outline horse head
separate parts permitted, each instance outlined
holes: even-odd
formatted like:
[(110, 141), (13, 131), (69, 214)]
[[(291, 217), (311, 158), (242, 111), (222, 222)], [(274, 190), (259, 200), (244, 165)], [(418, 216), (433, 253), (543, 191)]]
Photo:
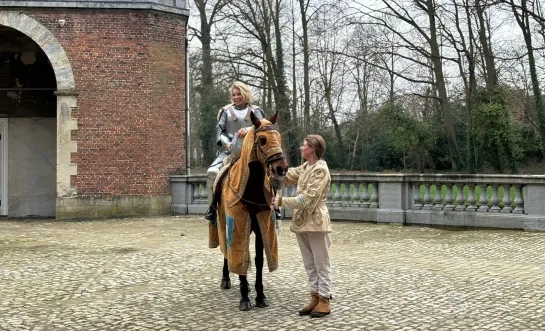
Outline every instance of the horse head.
[(281, 145), (281, 136), (274, 126), (277, 118), (277, 112), (267, 120), (259, 120), (252, 111), (251, 115), (251, 119), (254, 126), (254, 145), (256, 149), (256, 153), (259, 160), (272, 172), (273, 182), (279, 183), (287, 173), (288, 167)]

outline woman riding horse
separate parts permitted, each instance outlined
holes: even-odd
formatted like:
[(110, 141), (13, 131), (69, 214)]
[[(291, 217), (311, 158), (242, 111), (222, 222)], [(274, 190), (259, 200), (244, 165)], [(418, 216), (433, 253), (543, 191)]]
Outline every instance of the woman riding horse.
[(271, 273), (278, 268), (278, 252), (276, 232), (276, 226), (272, 219), (270, 206), (275, 189), (271, 183), (279, 183), (287, 172), (287, 166), (281, 146), (281, 136), (274, 126), (277, 114), (266, 120), (260, 120), (251, 113), (252, 127), (244, 139), (239, 159), (231, 165), (221, 186), (221, 197), (218, 207), (217, 223), (209, 225), (209, 248), (215, 248), (220, 246), (222, 252), (227, 259), (229, 270), (239, 275), (241, 297), (239, 310), (251, 310), (252, 306), (248, 297), (248, 282), (246, 277), (250, 261), (250, 252), (249, 247), (251, 231), (256, 235), (256, 248), (263, 247), (262, 252), (256, 251), (256, 280), (255, 289), (257, 293), (256, 306), (261, 307), (267, 307), (268, 303), (264, 292), (262, 280), (263, 257), (263, 249), (267, 256), (268, 269)]

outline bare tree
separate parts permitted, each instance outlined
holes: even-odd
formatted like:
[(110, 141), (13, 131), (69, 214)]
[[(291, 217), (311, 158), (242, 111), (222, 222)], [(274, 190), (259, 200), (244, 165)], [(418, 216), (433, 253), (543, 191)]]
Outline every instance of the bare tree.
[[(451, 165), (453, 169), (458, 169), (458, 164), (461, 160), (458, 148), (457, 143), (450, 103), (447, 91), (443, 67), (443, 62), (444, 58), (441, 53), (439, 40), (438, 42), (437, 6), (434, 0), (414, 0), (410, 2), (414, 5), (414, 12), (409, 12), (409, 7), (404, 5), (397, 0), (381, 0), (385, 7), (381, 9), (368, 8), (366, 15), (372, 19), (374, 23), (388, 29), (397, 35), (405, 44), (405, 48), (420, 55), (430, 60), (434, 76), (433, 84), (437, 89), (439, 103), (442, 111), (444, 127), (447, 138)], [(384, 17), (391, 17), (404, 23), (411, 29), (415, 31), (416, 35), (411, 37), (402, 29), (395, 29)], [(421, 79), (412, 77), (396, 72), (396, 75), (406, 80), (416, 83), (430, 83)], [(406, 60), (425, 68), (429, 66), (426, 62), (421, 61), (417, 58), (409, 56), (403, 56)], [(422, 14), (421, 20), (417, 20), (414, 14)], [(422, 41), (422, 44), (417, 44), (418, 38)]]
[[(451, 60), (457, 64), (459, 73), (464, 87), (466, 115), (465, 120), (467, 124), (466, 128), (466, 163), (468, 171), (473, 174), (476, 171), (475, 152), (472, 129), (472, 113), (474, 97), (477, 89), (477, 80), (475, 70), (476, 61), (475, 56), (475, 39), (473, 21), (473, 11), (482, 11), (478, 4), (479, 0), (476, 1), (475, 10), (468, 0), (463, 0), (461, 4), (455, 0), (451, 0), (450, 6), (446, 5), (443, 8), (443, 14), (439, 22), (441, 30), (447, 41), (456, 50), (457, 58)], [(492, 52), (488, 45), (488, 38), (482, 32), (480, 40), (484, 39), (486, 43), (481, 48), (486, 49), (484, 57), (488, 59), (487, 71), (492, 78), (486, 78), (487, 85), (491, 84), (491, 90), (497, 83), (497, 78), (495, 73), (494, 60), (492, 56)], [(455, 25), (452, 30), (446, 25), (450, 23)], [(445, 20), (450, 19), (448, 23)], [(479, 17), (482, 17), (482, 12)]]
[[(495, 64), (495, 60), (492, 49), (490, 41), (489, 27), (485, 18), (486, 12), (486, 6), (482, 2), (482, 0), (475, 0), (475, 6), (474, 6), (478, 19), (478, 34), (485, 66), (484, 67), (486, 85), (489, 90), (493, 89), (497, 86), (498, 82), (497, 72)], [(465, 8), (469, 8), (469, 4), (467, 4)]]
[(308, 31), (309, 21), (311, 16), (308, 11), (309, 10), (310, 0), (299, 0), (301, 18), (302, 32), (302, 50), (304, 59), (303, 60), (303, 73), (304, 77), (303, 82), (304, 93), (303, 114), (303, 132), (308, 133), (310, 129), (310, 89), (309, 66), (310, 61), (309, 58), (309, 40)]
[(199, 126), (199, 135), (203, 149), (204, 159), (206, 163), (211, 163), (215, 156), (215, 135), (216, 111), (221, 107), (220, 100), (210, 96), (218, 96), (214, 82), (213, 70), (214, 62), (211, 51), (212, 31), (213, 26), (217, 23), (220, 18), (219, 13), (231, 0), (217, 0), (214, 2), (207, 0), (193, 0), (199, 14), (200, 22), (200, 30), (190, 26), (191, 33), (198, 38), (202, 45), (202, 60), (200, 86), (196, 87), (201, 96), (208, 96), (205, 98), (201, 98)]
[[(340, 111), (343, 100), (343, 96), (346, 85), (346, 76), (348, 72), (345, 58), (340, 54), (344, 54), (348, 43), (339, 36), (343, 34), (341, 27), (330, 23), (332, 21), (337, 21), (342, 14), (341, 8), (337, 7), (322, 7), (317, 11), (314, 34), (312, 37), (316, 39), (313, 44), (315, 45), (315, 51), (313, 52), (319, 85), (322, 90), (329, 120), (331, 121), (337, 142), (338, 151), (342, 153), (346, 152), (342, 134), (340, 124), (337, 118)], [(347, 116), (352, 118), (355, 114), (351, 112)]]
[[(282, 0), (262, 0), (258, 1), (248, 0), (241, 0), (229, 4), (227, 14), (230, 20), (235, 23), (240, 31), (239, 36), (244, 35), (258, 44), (260, 48), (258, 53), (254, 48), (242, 47), (242, 52), (235, 52), (229, 55), (230, 61), (244, 61), (246, 65), (261, 73), (264, 77), (263, 85), (266, 89), (265, 94), (269, 91), (274, 99), (274, 107), (280, 116), (279, 125), (281, 130), (287, 132), (283, 138), (284, 147), (289, 151), (288, 162), (296, 156), (296, 131), (287, 131), (293, 122), (290, 111), (290, 93), (287, 85), (282, 38), (284, 31), (282, 24), (282, 12), (286, 9)], [(249, 78), (248, 83), (256, 83), (248, 73), (243, 74)], [(255, 63), (263, 63), (261, 67)]]
[[(257, 101), (270, 113), (277, 109), (280, 113), (280, 126), (292, 164), (296, 164), (299, 157), (297, 148), (304, 134), (319, 131), (335, 139), (330, 149), (336, 166), (364, 165), (360, 156), (363, 151), (374, 153), (366, 147), (392, 143), (379, 135), (384, 124), (376, 119), (375, 111), (383, 111), (388, 104), (405, 113), (423, 132), (420, 151), (412, 150), (405, 155), (408, 165), (447, 167), (456, 170), (465, 165), (465, 169), (473, 172), (478, 161), (491, 156), (490, 145), (485, 149), (475, 142), (476, 131), (486, 138), (486, 127), (475, 121), (475, 115), (486, 106), (488, 91), (521, 99), (516, 114), (526, 114), (525, 123), (531, 122), (537, 130), (528, 130), (530, 135), (540, 132), (545, 138), (545, 118), (540, 87), (545, 76), (545, 23), (542, 0), (285, 0), (194, 0), (200, 19), (200, 27), (190, 30), (203, 45), (201, 62), (191, 64), (200, 73), (192, 79), (196, 88), (192, 100), (202, 106), (199, 120), (215, 114), (217, 109), (207, 111), (205, 106), (214, 98), (200, 98), (202, 93), (214, 95), (222, 81), (242, 80), (255, 88)], [(510, 40), (519, 29), (510, 34), (502, 33), (507, 25), (515, 22), (519, 25), (521, 38)], [(496, 98), (497, 111), (505, 111), (518, 106), (505, 103), (506, 99)], [(444, 164), (443, 147), (431, 149), (442, 141), (448, 149), (448, 164)], [(458, 148), (462, 140), (465, 145), (463, 159)], [(203, 134), (203, 152), (207, 143)], [(291, 70), (287, 79), (285, 70)], [(292, 56), (287, 63), (285, 56)]]
[(531, 81), (535, 104), (541, 136), (542, 150), (543, 148), (543, 140), (545, 140), (545, 106), (542, 98), (539, 80), (537, 74), (532, 35), (532, 30), (530, 18), (532, 16), (533, 10), (527, 6), (529, 5), (533, 5), (535, 1), (520, 0), (520, 6), (513, 0), (508, 0), (508, 3), (520, 28), (523, 35), (527, 50), (527, 55)]

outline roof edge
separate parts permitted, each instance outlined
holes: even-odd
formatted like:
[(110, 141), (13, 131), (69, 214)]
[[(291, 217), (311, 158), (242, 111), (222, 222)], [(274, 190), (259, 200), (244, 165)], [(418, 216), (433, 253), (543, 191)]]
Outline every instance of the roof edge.
[(146, 10), (152, 10), (170, 13), (189, 17), (189, 10), (187, 6), (187, 0), (147, 0), (149, 1), (141, 0), (97, 0), (75, 1), (44, 0), (40, 1), (24, 1), (0, 0), (0, 7), (23, 8), (64, 8), (87, 9), (123, 9)]

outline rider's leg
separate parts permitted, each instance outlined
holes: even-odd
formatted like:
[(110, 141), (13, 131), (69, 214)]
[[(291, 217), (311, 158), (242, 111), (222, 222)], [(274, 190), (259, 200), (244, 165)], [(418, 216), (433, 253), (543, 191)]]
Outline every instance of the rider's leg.
[(213, 187), (215, 179), (220, 169), (214, 165), (207, 170), (207, 178), (206, 187), (208, 200), (210, 205), (204, 216), (208, 221), (214, 221), (216, 217), (216, 203), (214, 199), (215, 195), (213, 191)]
[[(217, 187), (220, 185), (215, 182), (218, 180), (218, 174), (223, 171), (222, 169), (228, 166), (231, 160), (231, 156), (221, 152), (207, 171), (207, 182), (206, 184), (208, 200), (210, 202), (210, 206), (205, 215), (205, 219), (206, 219), (212, 222), (215, 221), (216, 215), (217, 205), (219, 198), (219, 193), (220, 188)], [(214, 186), (216, 186), (216, 190), (214, 192)]]

